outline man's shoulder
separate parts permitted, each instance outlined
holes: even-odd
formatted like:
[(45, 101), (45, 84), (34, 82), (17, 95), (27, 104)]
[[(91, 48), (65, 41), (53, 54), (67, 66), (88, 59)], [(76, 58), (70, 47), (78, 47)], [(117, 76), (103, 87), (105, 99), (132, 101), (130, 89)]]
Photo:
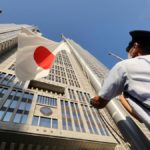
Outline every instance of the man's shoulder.
[(148, 58), (148, 56), (139, 56), (134, 58), (128, 59), (126, 59), (117, 63), (118, 66), (130, 65), (135, 63), (140, 62), (141, 59), (146, 59), (146, 58), (150, 60), (150, 54)]
[(147, 63), (149, 67), (150, 61), (150, 55), (142, 55), (144, 56), (139, 56), (134, 58), (128, 59), (126, 59), (122, 61), (117, 63), (114, 67), (118, 69), (126, 71), (127, 70), (134, 70), (138, 68), (141, 69), (146, 66)]
[[(126, 59), (124, 60), (123, 60), (119, 62), (114, 66), (118, 67), (123, 67), (129, 64), (131, 64), (136, 60)], [(133, 59), (134, 59), (134, 58), (133, 57)]]
[(137, 58), (134, 58), (130, 59), (126, 59), (119, 62), (113, 67), (113, 69), (123, 71), (121, 72), (125, 72), (130, 68), (134, 69), (133, 68), (133, 66), (137, 65), (138, 61), (138, 59)]
[(142, 62), (145, 61), (150, 61), (150, 55), (141, 55), (143, 56), (134, 57), (136, 58), (126, 59), (122, 61), (118, 63), (120, 63), (120, 65), (130, 64), (129, 65), (131, 64), (138, 63), (140, 63), (142, 60)]

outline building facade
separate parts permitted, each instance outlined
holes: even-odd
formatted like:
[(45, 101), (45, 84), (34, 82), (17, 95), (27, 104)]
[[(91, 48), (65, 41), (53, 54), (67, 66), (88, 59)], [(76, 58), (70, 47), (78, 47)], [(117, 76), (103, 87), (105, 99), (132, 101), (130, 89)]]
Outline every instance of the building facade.
[(101, 83), (108, 72), (107, 68), (89, 53), (72, 40), (68, 39), (69, 44), (65, 41), (55, 42), (61, 50), (57, 55), (52, 68), (50, 71), (48, 76), (37, 80), (22, 82), (18, 81), (15, 75), (15, 64), (17, 44), (17, 35), (20, 31), (22, 26), (31, 30), (34, 32), (39, 32), (37, 27), (26, 25), (4, 24), (0, 26), (0, 133), (0, 150), (68, 150), (109, 150), (113, 149), (120, 150), (126, 150), (131, 148), (131, 145), (125, 141), (106, 109), (104, 109), (99, 112), (89, 105), (90, 97), (94, 96), (96, 92), (84, 67), (80, 63), (74, 54), (73, 49), (85, 60), (87, 65), (91, 68), (92, 72), (97, 75)]

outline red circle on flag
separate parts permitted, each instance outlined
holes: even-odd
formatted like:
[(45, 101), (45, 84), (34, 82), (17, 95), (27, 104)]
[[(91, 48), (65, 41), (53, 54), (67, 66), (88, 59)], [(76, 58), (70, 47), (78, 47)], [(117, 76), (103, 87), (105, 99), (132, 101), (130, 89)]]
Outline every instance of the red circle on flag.
[(44, 69), (50, 69), (48, 68), (52, 67), (53, 62), (55, 58), (55, 57), (52, 52), (50, 52), (47, 48), (43, 46), (40, 46), (36, 48), (34, 52), (34, 59), (37, 65)]

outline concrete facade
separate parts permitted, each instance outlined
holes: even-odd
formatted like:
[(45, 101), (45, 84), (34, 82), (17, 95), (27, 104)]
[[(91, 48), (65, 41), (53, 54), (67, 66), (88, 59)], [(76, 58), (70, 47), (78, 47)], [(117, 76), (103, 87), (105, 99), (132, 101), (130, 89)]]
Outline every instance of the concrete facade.
[[(70, 48), (65, 41), (58, 43), (59, 47), (62, 50), (57, 54), (56, 59), (48, 76), (41, 79), (24, 82), (19, 82), (15, 76), (15, 62), (17, 43), (17, 35), (20, 31), (22, 26), (35, 31), (39, 30), (35, 26), (9, 24), (0, 26), (0, 77), (0, 143), (0, 150), (12, 150), (16, 149), (21, 150), (82, 150), (109, 150), (113, 149), (120, 150), (126, 150), (131, 148), (130, 144), (126, 143), (118, 129), (106, 109), (101, 110), (100, 112), (106, 120), (112, 126), (114, 130), (111, 129), (108, 124), (104, 122), (103, 117), (99, 115), (98, 111), (93, 108), (91, 108), (89, 103), (90, 97), (94, 96), (96, 92), (91, 83), (88, 75), (80, 64)], [(68, 39), (74, 48), (81, 53), (81, 57), (87, 58), (90, 62), (88, 65), (92, 68), (94, 73), (96, 73), (101, 83), (108, 72), (107, 68), (89, 53), (73, 41)], [(99, 68), (99, 72), (97, 72), (97, 67)]]

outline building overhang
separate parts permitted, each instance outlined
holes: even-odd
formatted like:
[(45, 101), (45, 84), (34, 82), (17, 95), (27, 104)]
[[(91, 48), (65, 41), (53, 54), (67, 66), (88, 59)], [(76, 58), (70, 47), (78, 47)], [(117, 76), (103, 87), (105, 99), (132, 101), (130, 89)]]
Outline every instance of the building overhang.
[(64, 87), (52, 84), (43, 82), (41, 81), (31, 80), (28, 87), (28, 88), (32, 89), (30, 88), (37, 88), (41, 90), (42, 88), (43, 91), (47, 91), (52, 92), (59, 94), (64, 94), (65, 92), (65, 88)]
[(2, 150), (8, 150), (8, 147), (16, 147), (13, 149), (20, 150), (18, 147), (22, 148), (21, 150), (50, 150), (48, 149), (55, 150), (114, 150), (116, 145), (116, 143), (100, 142), (77, 139), (60, 137), (42, 135), (40, 134), (31, 134), (23, 132), (18, 132), (6, 130), (0, 130), (0, 148), (1, 146), (6, 147)]

